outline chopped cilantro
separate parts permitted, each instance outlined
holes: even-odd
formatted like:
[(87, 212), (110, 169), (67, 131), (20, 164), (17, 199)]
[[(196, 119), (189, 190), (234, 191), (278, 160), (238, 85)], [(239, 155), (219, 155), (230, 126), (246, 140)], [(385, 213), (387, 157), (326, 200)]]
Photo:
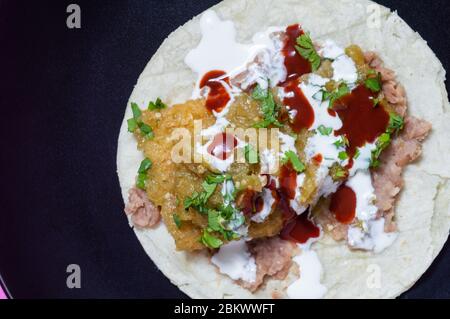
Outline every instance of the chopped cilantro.
[(341, 136), (341, 138), (333, 143), (337, 148), (343, 148), (349, 145), (349, 141), (348, 140), (345, 136)]
[(318, 128), (319, 133), (322, 135), (328, 136), (332, 133), (333, 129), (330, 127), (325, 127), (324, 125), (320, 125)]
[(206, 177), (206, 179), (207, 183), (212, 184), (217, 184), (222, 183), (226, 180), (231, 180), (231, 176), (227, 174), (223, 175), (224, 174), (217, 174), (219, 175), (213, 174), (211, 174)]
[(332, 108), (335, 102), (346, 95), (350, 93), (350, 90), (348, 86), (345, 82), (342, 82), (338, 87), (338, 88), (331, 92), (325, 91), (323, 91), (322, 100), (323, 101), (329, 100), (329, 108)]
[(403, 117), (392, 112), (391, 111), (390, 116), (388, 130), (389, 132), (394, 133), (398, 133), (399, 130), (403, 129), (404, 125), (404, 121)]
[(348, 155), (345, 151), (341, 151), (340, 153), (339, 151), (338, 157), (340, 160), (344, 160), (348, 159)]
[(160, 98), (156, 98), (158, 99), (154, 102), (149, 102), (148, 109), (152, 111), (155, 110), (159, 110), (163, 109), (167, 107), (167, 105), (162, 102)]
[(206, 229), (204, 229), (201, 237), (200, 240), (203, 245), (207, 246), (207, 247), (215, 249), (220, 247), (223, 243), (223, 241), (216, 237), (210, 234), (210, 232)]
[(146, 158), (141, 162), (138, 172), (139, 173), (146, 173), (152, 166), (152, 161), (150, 159)]
[(142, 136), (146, 139), (151, 139), (155, 136), (154, 135), (152, 127), (144, 123), (141, 118), (142, 114), (142, 112), (139, 107), (136, 103), (131, 103), (132, 112), (134, 117), (127, 120), (128, 130), (131, 133), (133, 133), (139, 128)]
[(138, 124), (136, 120), (133, 118), (131, 118), (127, 120), (128, 130), (128, 132), (132, 133), (138, 128)]
[(131, 107), (133, 115), (133, 117), (136, 121), (137, 120), (141, 117), (142, 113), (139, 107), (136, 103), (131, 103)]
[(269, 89), (263, 90), (258, 84), (254, 90), (253, 90), (252, 94), (252, 98), (260, 102), (260, 106), (264, 117), (264, 120), (255, 124), (254, 127), (257, 128), (266, 128), (272, 125), (279, 127), (282, 127), (281, 123), (277, 119), (279, 108), (276, 104), (272, 93)]
[(245, 146), (244, 150), (245, 160), (250, 164), (256, 164), (260, 161), (259, 160), (258, 152), (249, 144)]
[(345, 178), (347, 175), (347, 171), (346, 173), (345, 169), (340, 166), (339, 166), (334, 170), (333, 171), (333, 177), (335, 180), (338, 179)]
[(139, 173), (136, 180), (136, 186), (141, 189), (144, 190), (145, 190), (147, 179), (147, 174), (145, 173)]
[(178, 215), (177, 214), (173, 214), (173, 218), (175, 225), (176, 223), (177, 228), (181, 228), (181, 225), (182, 223)]
[(382, 86), (381, 83), (381, 73), (378, 73), (376, 77), (367, 78), (365, 81), (365, 86), (373, 92), (377, 92), (381, 91)]
[(139, 127), (144, 138), (147, 139), (153, 139), (154, 137), (154, 133), (152, 127), (142, 122)]
[(388, 147), (391, 141), (391, 135), (388, 133), (382, 133), (378, 138), (376, 144), (376, 149), (372, 151), (371, 158), (371, 162), (370, 166), (373, 167), (378, 167), (380, 163), (378, 159), (381, 154), (382, 151)]
[(286, 163), (290, 161), (295, 171), (299, 173), (303, 172), (305, 170), (305, 166), (301, 161), (295, 152), (291, 151), (288, 151), (284, 153), (284, 157), (282, 161), (284, 163)]
[(298, 53), (304, 58), (309, 61), (311, 65), (312, 71), (315, 71), (320, 67), (321, 59), (316, 50), (315, 49), (314, 45), (310, 37), (310, 35), (305, 33), (300, 36), (296, 39), (297, 44), (295, 47)]
[(136, 186), (141, 189), (145, 190), (147, 179), (147, 173), (150, 168), (151, 168), (152, 164), (151, 160), (147, 158), (145, 158), (141, 163), (138, 170), (138, 175), (136, 181)]

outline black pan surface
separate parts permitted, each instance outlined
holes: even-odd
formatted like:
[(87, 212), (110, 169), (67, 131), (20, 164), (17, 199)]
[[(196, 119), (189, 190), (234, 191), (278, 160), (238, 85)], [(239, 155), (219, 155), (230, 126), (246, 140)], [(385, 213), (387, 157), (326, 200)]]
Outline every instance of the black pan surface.
[[(9, 292), (16, 298), (187, 298), (162, 275), (146, 255), (126, 222), (115, 165), (117, 136), (127, 100), (141, 71), (162, 42), (172, 31), (192, 17), (218, 2), (214, 0), (187, 0), (85, 1), (32, 1), (0, 0), (0, 67), (1, 145), (0, 166), (2, 182), (0, 224), (0, 273)], [(420, 1), (404, 1), (384, 0), (379, 2), (394, 9), (427, 40), (447, 69), (449, 69), (449, 6), (446, 0)], [(450, 248), (448, 243), (432, 266), (413, 288), (403, 294), (401, 298), (450, 298)], [(80, 5), (82, 29), (71, 30), (66, 27), (66, 7), (74, 2)], [(68, 289), (66, 285), (66, 269), (69, 264), (78, 264), (81, 268), (81, 289)]]

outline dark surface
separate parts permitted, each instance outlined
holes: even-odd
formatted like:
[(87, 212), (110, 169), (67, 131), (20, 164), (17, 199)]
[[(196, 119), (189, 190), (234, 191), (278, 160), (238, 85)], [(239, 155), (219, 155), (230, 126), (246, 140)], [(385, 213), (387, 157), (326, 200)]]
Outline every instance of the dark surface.
[[(1, 161), (0, 165), (2, 182), (0, 224), (0, 272), (12, 296), (18, 298), (54, 297), (58, 298), (99, 297), (125, 298), (186, 297), (161, 274), (146, 255), (126, 223), (115, 166), (117, 136), (127, 100), (140, 73), (160, 44), (171, 31), (218, 1), (36, 1), (0, 0), (0, 53)], [(447, 0), (434, 1), (378, 1), (399, 11), (400, 15), (427, 40), (447, 70), (450, 33), (447, 18), (449, 12)], [(450, 297), (450, 248), (448, 244), (421, 280), (409, 291), (403, 295), (404, 298), (431, 297)], [(66, 6), (73, 2), (79, 3), (82, 11), (82, 30), (70, 30), (66, 28)], [(80, 264), (82, 272), (82, 288), (69, 290), (66, 286), (66, 266), (73, 263)]]

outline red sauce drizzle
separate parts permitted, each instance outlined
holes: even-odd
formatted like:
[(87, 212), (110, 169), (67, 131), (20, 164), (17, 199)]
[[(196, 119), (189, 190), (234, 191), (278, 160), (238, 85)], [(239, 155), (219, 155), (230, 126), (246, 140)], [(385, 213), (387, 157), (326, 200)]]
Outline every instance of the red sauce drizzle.
[(284, 105), (289, 106), (291, 110), (296, 110), (297, 112), (291, 124), (291, 126), (294, 132), (299, 133), (303, 128), (307, 129), (311, 127), (314, 121), (314, 111), (312, 107), (300, 88), (298, 87), (299, 83), (298, 79), (296, 79), (291, 81), (284, 84), (284, 89), (285, 93), (292, 97), (285, 97), (283, 100)]
[(312, 159), (315, 163), (319, 165), (320, 164), (322, 163), (323, 159), (323, 158), (322, 154), (318, 153), (320, 154), (316, 154), (313, 158), (312, 156)]
[(389, 123), (389, 114), (382, 106), (374, 107), (373, 102), (374, 94), (363, 85), (360, 85), (349, 94), (337, 101), (334, 109), (337, 113), (344, 124), (340, 129), (335, 132), (335, 136), (345, 134), (349, 142), (347, 149), (348, 156), (352, 158), (355, 154), (357, 147), (362, 147), (366, 142), (373, 143), (377, 137), (386, 131)]
[[(208, 147), (207, 150), (208, 153), (222, 160), (225, 160), (230, 157), (233, 153), (235, 147), (237, 146), (238, 142), (234, 135), (225, 133), (218, 133), (214, 138), (212, 142)], [(218, 146), (222, 149), (218, 155), (216, 151), (215, 151)]]
[[(206, 108), (211, 111), (221, 112), (225, 107), (231, 98), (229, 94), (224, 86), (221, 82), (217, 81), (217, 79), (226, 75), (226, 72), (219, 70), (214, 70), (205, 74), (200, 82), (200, 88), (209, 87), (209, 92), (206, 101)], [(228, 83), (229, 79), (227, 77), (222, 80)]]
[(280, 237), (283, 239), (303, 244), (307, 242), (311, 238), (318, 238), (320, 235), (320, 229), (308, 218), (309, 212), (304, 212), (304, 213), (287, 222), (281, 232)]
[(300, 36), (304, 34), (304, 32), (298, 24), (287, 26), (286, 33), (286, 39), (283, 47), (282, 52), (285, 58), (284, 62), (287, 72), (287, 77), (286, 81), (288, 81), (299, 78), (301, 75), (306, 74), (311, 72), (311, 65), (309, 61), (304, 58), (296, 51), (295, 47), (297, 44), (296, 40)]
[(279, 191), (282, 195), (282, 197), (291, 200), (295, 198), (295, 192), (297, 184), (297, 173), (293, 168), (291, 163), (288, 163), (288, 164), (281, 166), (280, 170), (279, 179)]
[[(264, 207), (264, 201), (263, 197), (262, 192), (257, 192), (251, 189), (247, 189), (240, 193), (238, 203), (239, 201), (239, 207), (245, 215), (250, 216), (255, 214), (261, 212)], [(272, 206), (277, 205), (279, 199), (278, 194), (276, 188), (276, 181), (268, 175), (266, 175), (268, 179), (266, 184), (263, 188), (270, 190), (275, 201)]]
[(245, 189), (242, 194), (241, 192), (239, 203), (239, 207), (245, 215), (250, 216), (254, 215), (262, 210), (264, 205), (264, 201), (261, 193), (255, 191), (250, 189)]
[(353, 190), (349, 186), (341, 185), (336, 192), (332, 195), (331, 199), (330, 208), (331, 212), (333, 212), (339, 222), (346, 224), (350, 224), (354, 220), (356, 212), (356, 195)]

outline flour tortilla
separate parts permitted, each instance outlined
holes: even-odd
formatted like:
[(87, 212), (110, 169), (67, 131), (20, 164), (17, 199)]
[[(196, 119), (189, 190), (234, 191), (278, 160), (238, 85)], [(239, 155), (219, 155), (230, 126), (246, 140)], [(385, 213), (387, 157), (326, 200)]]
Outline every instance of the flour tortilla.
[[(235, 21), (239, 42), (249, 42), (254, 33), (273, 26), (301, 23), (305, 29), (310, 31), (312, 38), (317, 40), (331, 38), (343, 46), (355, 43), (367, 50), (376, 50), (388, 66), (397, 72), (398, 80), (406, 87), (410, 113), (433, 123), (433, 131), (425, 143), (422, 159), (407, 168), (404, 173), (405, 185), (396, 209), (399, 232), (398, 238), (393, 245), (381, 254), (375, 255), (370, 252), (351, 252), (344, 243), (338, 243), (326, 236), (313, 247), (318, 253), (324, 269), (322, 281), (328, 287), (327, 298), (393, 298), (410, 288), (426, 270), (442, 248), (448, 236), (450, 224), (450, 166), (446, 162), (450, 149), (450, 138), (446, 124), (450, 122), (450, 108), (444, 83), (445, 72), (440, 62), (423, 39), (408, 26), (395, 12), (366, 0), (225, 0), (213, 8), (221, 18)], [(297, 278), (294, 267), (285, 281), (269, 280), (264, 288), (253, 294), (237, 285), (226, 276), (220, 275), (210, 263), (205, 253), (176, 252), (174, 241), (162, 222), (155, 230), (134, 230), (144, 249), (156, 265), (171, 281), (192, 298), (271, 298), (275, 290), (283, 295), (285, 288)], [(183, 60), (187, 52), (198, 45), (200, 38), (199, 15), (171, 34), (164, 42), (143, 71), (129, 100), (144, 106), (159, 96), (170, 105), (189, 99), (197, 76), (184, 64)], [(131, 109), (127, 107), (118, 142), (117, 167), (123, 198), (127, 203), (127, 192), (133, 186), (137, 169), (142, 158), (141, 152), (137, 150), (135, 138), (127, 132), (126, 119), (131, 117)], [(379, 24), (372, 20), (374, 12), (379, 12)]]

